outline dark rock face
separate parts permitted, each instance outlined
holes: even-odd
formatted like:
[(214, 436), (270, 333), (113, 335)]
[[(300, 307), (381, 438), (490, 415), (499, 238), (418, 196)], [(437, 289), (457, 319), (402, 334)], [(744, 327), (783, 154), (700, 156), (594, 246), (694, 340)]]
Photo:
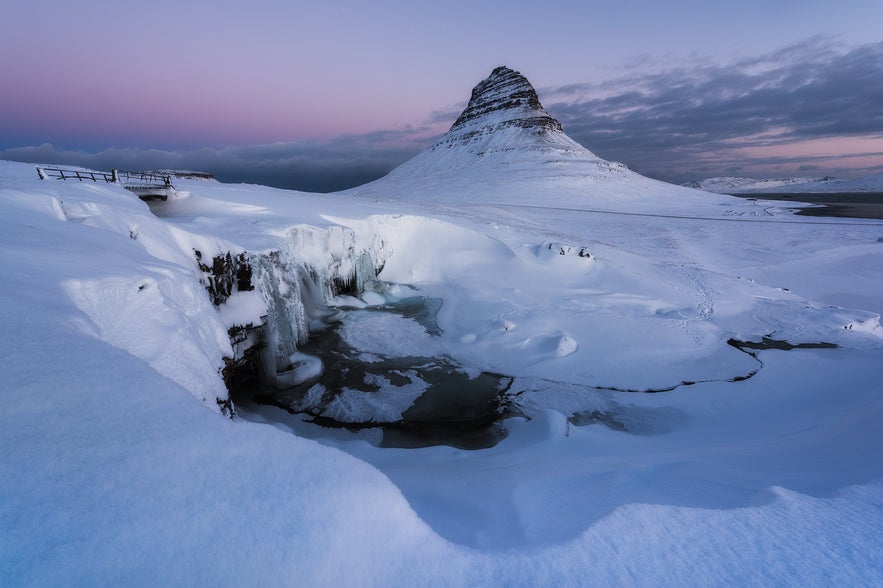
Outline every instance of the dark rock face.
[(452, 126), (449, 132), (453, 134), (458, 131), (477, 126), (491, 125), (498, 126), (512, 126), (530, 129), (531, 128), (563, 132), (561, 124), (544, 110), (534, 89), (528, 80), (517, 71), (502, 66), (494, 69), (490, 76), (480, 82), (473, 90), (469, 104)]
[(213, 257), (211, 266), (205, 265), (202, 254), (199, 250), (194, 250), (198, 266), (203, 273), (202, 282), (206, 288), (215, 306), (220, 306), (236, 291), (250, 291), (254, 289), (251, 282), (252, 269), (246, 253), (241, 253), (235, 256), (231, 256), (230, 252)]

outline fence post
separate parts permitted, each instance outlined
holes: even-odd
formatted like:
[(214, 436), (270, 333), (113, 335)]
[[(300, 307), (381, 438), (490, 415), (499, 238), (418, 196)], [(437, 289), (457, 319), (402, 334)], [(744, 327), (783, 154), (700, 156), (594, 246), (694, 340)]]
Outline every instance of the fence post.
[(44, 171), (39, 167), (36, 167), (38, 175), (41, 180), (45, 180), (46, 179), (46, 175)]
[(118, 183), (119, 179), (118, 178), (118, 174), (116, 168), (113, 168), (111, 174), (111, 181), (114, 183)]

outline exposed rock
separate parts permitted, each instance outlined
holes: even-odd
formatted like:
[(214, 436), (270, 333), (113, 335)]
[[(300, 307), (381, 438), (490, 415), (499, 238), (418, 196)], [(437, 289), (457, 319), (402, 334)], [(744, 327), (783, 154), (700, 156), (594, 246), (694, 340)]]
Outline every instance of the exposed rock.
[(198, 250), (194, 250), (198, 266), (204, 275), (201, 281), (206, 288), (215, 306), (220, 306), (236, 291), (244, 292), (254, 290), (251, 282), (252, 274), (252, 269), (247, 256), (244, 252), (234, 256), (229, 252), (213, 257), (211, 267), (204, 263), (202, 253)]
[(572, 245), (566, 243), (546, 241), (542, 243), (536, 251), (537, 255), (544, 255), (547, 251), (562, 256), (575, 256), (589, 260), (593, 260), (594, 256), (591, 252), (588, 247)]
[(474, 88), (468, 105), (450, 129), (450, 133), (455, 134), (459, 131), (480, 132), (480, 127), (489, 126), (499, 127), (512, 126), (562, 132), (562, 127), (559, 122), (547, 113), (542, 106), (536, 92), (528, 80), (517, 71), (502, 66), (494, 69), (490, 76), (483, 80)]

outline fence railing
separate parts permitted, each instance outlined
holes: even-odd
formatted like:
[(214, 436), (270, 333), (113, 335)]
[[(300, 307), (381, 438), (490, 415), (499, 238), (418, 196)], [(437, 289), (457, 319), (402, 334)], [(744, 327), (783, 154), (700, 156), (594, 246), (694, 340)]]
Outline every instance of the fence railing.
[(111, 170), (111, 172), (43, 167), (37, 167), (38, 176), (44, 180), (50, 178), (64, 180), (72, 180), (114, 183), (120, 183), (125, 189), (134, 190), (167, 189), (172, 188), (171, 175), (153, 171), (143, 171)]
[(75, 179), (81, 181), (89, 180), (95, 182), (104, 181), (110, 183), (117, 181), (114, 172), (106, 172), (87, 170), (78, 170), (57, 168), (37, 167), (37, 171), (40, 179), (55, 178), (53, 179), (70, 180)]
[(119, 182), (127, 189), (172, 188), (171, 175), (155, 172), (121, 171), (114, 170)]

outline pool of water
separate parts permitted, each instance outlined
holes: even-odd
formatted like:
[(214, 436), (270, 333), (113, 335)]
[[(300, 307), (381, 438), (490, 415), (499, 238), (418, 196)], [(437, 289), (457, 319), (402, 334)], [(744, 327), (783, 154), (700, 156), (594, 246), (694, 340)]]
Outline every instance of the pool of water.
[(258, 383), (238, 392), (239, 396), (259, 403), (275, 405), (293, 413), (309, 415), (313, 423), (327, 427), (344, 427), (350, 429), (379, 428), (384, 432), (380, 446), (409, 448), (442, 445), (471, 449), (491, 447), (507, 436), (500, 420), (504, 413), (504, 396), (513, 379), (502, 375), (469, 370), (446, 355), (424, 354), (416, 347), (408, 354), (388, 355), (353, 347), (341, 334), (341, 326), (347, 319), (347, 313), (389, 313), (393, 320), (414, 321), (424, 328), (427, 339), (443, 336), (435, 318), (443, 303), (440, 299), (412, 296), (377, 306), (362, 308), (341, 308), (334, 319), (312, 333), (308, 342), (299, 348), (304, 357), (322, 361), (322, 373), (289, 388), (280, 389)]

